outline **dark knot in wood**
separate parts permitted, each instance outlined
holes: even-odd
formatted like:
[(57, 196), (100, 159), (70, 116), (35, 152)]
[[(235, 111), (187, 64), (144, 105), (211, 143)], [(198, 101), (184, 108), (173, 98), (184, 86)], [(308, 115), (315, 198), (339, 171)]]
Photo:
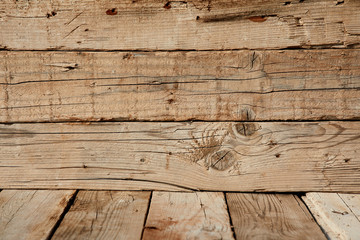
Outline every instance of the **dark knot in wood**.
[(234, 153), (230, 150), (222, 150), (215, 152), (210, 158), (210, 160), (209, 167), (220, 171), (223, 171), (230, 168), (231, 167), (235, 164), (235, 158)]
[(246, 136), (250, 136), (254, 134), (257, 130), (256, 125), (253, 123), (237, 123), (235, 126), (236, 131), (240, 134)]

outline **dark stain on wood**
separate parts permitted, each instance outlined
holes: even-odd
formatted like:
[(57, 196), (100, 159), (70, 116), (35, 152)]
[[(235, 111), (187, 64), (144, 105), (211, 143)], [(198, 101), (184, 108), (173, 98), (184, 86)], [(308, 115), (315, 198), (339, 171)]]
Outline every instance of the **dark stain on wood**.
[(344, 3), (344, 1), (337, 1), (336, 6), (340, 5)]
[(132, 58), (133, 56), (134, 55), (130, 53), (126, 53), (123, 57), (123, 59), (127, 59), (128, 60)]
[(255, 16), (247, 18), (251, 21), (256, 22), (264, 22), (268, 19), (266, 17), (262, 16)]
[(162, 7), (166, 9), (171, 9), (171, 2), (169, 2), (165, 3), (166, 4)]
[(240, 134), (244, 136), (250, 136), (254, 134), (257, 130), (256, 125), (253, 123), (237, 123), (235, 126), (236, 131)]
[(58, 15), (57, 14), (55, 11), (50, 12), (52, 13), (47, 13), (46, 16), (48, 18)]
[(118, 13), (116, 8), (111, 8), (113, 9), (108, 9), (106, 12), (107, 15), (116, 15)]

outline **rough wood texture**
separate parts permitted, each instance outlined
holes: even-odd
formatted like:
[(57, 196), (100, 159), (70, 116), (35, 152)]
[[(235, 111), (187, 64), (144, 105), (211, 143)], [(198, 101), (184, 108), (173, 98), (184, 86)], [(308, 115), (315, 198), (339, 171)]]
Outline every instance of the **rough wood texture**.
[(307, 193), (303, 199), (318, 222), (322, 227), (330, 239), (353, 240), (360, 239), (360, 195), (341, 194), (333, 193)]
[(4, 240), (35, 239), (47, 239), (53, 228), (66, 207), (68, 202), (75, 192), (72, 190), (59, 190), (55, 191), (43, 190), (20, 190), (3, 190), (0, 194), (0, 239)]
[(157, 50), (194, 49), (235, 49), (313, 47), (358, 47), (360, 40), (360, 4), (358, 0), (349, 0), (343, 1), (326, 0), (312, 1), (258, 0), (250, 1), (246, 0), (234, 1), (230, 0), (206, 1), (201, 0), (187, 1), (167, 1), (162, 0), (140, 1), (127, 0), (105, 1), (85, 0), (19, 1), (6, 0), (0, 2), (0, 18), (1, 24), (0, 47), (7, 49), (62, 49), (98, 49), (102, 50), (151, 49)]
[(208, 52), (165, 52), (157, 53), (135, 52), (121, 53), (109, 52), (105, 53), (45, 52), (0, 52), (0, 122), (66, 121), (135, 120), (179, 121), (192, 119), (205, 120), (311, 120), (360, 119), (360, 51), (356, 50), (289, 50), (287, 51), (242, 51)]
[(360, 160), (359, 156), (360, 136), (360, 122), (303, 122), (299, 123), (237, 122), (187, 122), (169, 123), (150, 122), (134, 123), (54, 123), (1, 125), (0, 130), (0, 188), (30, 188), (129, 189), (191, 190), (195, 189), (227, 191), (319, 191), (360, 192)]
[(278, 194), (254, 194), (232, 193), (227, 193), (226, 196), (229, 209), (237, 240), (250, 239), (294, 239), (303, 240), (307, 239), (311, 240), (316, 239), (326, 239), (320, 228), (313, 219), (306, 207), (297, 196), (288, 194), (284, 195)]
[(52, 239), (116, 239), (137, 240), (141, 238), (145, 217), (147, 211), (150, 192), (129, 192), (107, 191), (80, 191), (78, 194), (74, 204), (66, 215), (60, 226), (56, 231)]
[(143, 240), (162, 239), (177, 239), (175, 240), (186, 239), (192, 240), (199, 239), (222, 239), (231, 240), (233, 237), (226, 205), (223, 193), (215, 192), (183, 193), (165, 192), (154, 192), (152, 198), (150, 207), (143, 235)]

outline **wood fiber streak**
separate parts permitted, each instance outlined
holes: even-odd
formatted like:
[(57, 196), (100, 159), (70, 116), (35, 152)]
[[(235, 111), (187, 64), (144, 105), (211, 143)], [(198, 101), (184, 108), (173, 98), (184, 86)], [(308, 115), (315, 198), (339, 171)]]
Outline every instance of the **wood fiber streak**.
[(155, 53), (137, 52), (78, 53), (74, 52), (0, 52), (0, 122), (38, 122), (124, 120), (141, 121), (174, 121), (197, 120), (222, 121), (271, 120), (319, 120), (360, 119), (360, 50), (289, 50), (287, 51), (235, 51), (213, 52), (159, 52)]
[(67, 205), (70, 199), (74, 194), (75, 190), (3, 190), (0, 194), (0, 239), (4, 240), (35, 239), (47, 239)]
[(116, 239), (137, 240), (141, 238), (142, 230), (150, 196), (150, 192), (130, 192), (108, 191), (80, 191), (73, 205), (56, 231), (52, 239)]
[(152, 198), (150, 207), (143, 235), (143, 240), (162, 239), (172, 239), (176, 240), (185, 239), (193, 240), (200, 239), (214, 239), (234, 240), (226, 205), (223, 193), (217, 192), (180, 193), (170, 192), (154, 192)]
[(102, 189), (133, 190), (148, 189), (186, 191), (199, 189), (204, 190), (233, 191), (317, 191), (360, 192), (360, 160), (359, 156), (360, 136), (360, 122), (341, 122), (304, 122), (298, 123), (280, 122), (274, 123), (260, 122), (188, 122), (94, 123), (20, 124), (4, 125), (0, 126), (0, 188), (29, 188)]
[(351, 240), (360, 239), (360, 195), (331, 193), (308, 193), (303, 198), (305, 202), (316, 219), (331, 240), (335, 240), (339, 239), (344, 240)]
[(187, 1), (173, 1), (153, 0), (149, 1), (117, 0), (113, 1), (77, 0), (16, 1), (6, 0), (0, 2), (0, 18), (1, 24), (0, 47), (5, 49), (18, 50), (42, 50), (46, 49), (63, 50), (83, 49), (88, 50), (164, 50), (191, 49), (199, 50), (220, 49), (244, 49), (313, 48), (332, 47), (336, 48), (353, 47), (358, 47), (360, 40), (360, 4), (358, 0), (335, 1), (331, 0), (305, 1), (263, 0), (246, 0), (234, 1), (230, 0), (206, 1), (201, 0)]
[(299, 239), (297, 240), (327, 239), (308, 211), (306, 207), (297, 196), (289, 194), (284, 195), (280, 194), (254, 194), (232, 193), (227, 193), (226, 195), (230, 213), (237, 240), (248, 239)]

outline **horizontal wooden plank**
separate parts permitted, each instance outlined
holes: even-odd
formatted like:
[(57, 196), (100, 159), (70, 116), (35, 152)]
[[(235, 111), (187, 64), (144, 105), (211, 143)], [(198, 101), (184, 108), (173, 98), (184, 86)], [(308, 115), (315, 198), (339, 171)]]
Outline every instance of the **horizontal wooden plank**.
[(75, 190), (59, 190), (55, 191), (45, 190), (3, 190), (0, 194), (0, 239), (5, 240), (34, 239), (48, 239), (52, 231), (64, 210), (67, 206), (68, 202), (75, 193)]
[(186, 49), (241, 49), (311, 47), (358, 47), (360, 42), (360, 6), (357, 0), (342, 1), (338, 0), (298, 1), (273, 0), (235, 1), (230, 0), (206, 1), (200, 0), (188, 1), (140, 0), (136, 1), (130, 0), (101, 1), (89, 0), (74, 0), (18, 1), (6, 0), (0, 3), (1, 34), (0, 39), (0, 47), (8, 49), (62, 49), (91, 49), (110, 50), (159, 49), (163, 50)]
[(109, 191), (79, 191), (76, 200), (51, 239), (109, 239), (140, 240), (142, 233), (150, 195), (150, 192), (131, 192)]
[(360, 160), (359, 156), (360, 136), (360, 122), (352, 121), (348, 122), (204, 122), (165, 122), (73, 123), (48, 123), (0, 125), (0, 188), (35, 188), (126, 189), (192, 190), (247, 191), (321, 191), (360, 192)]
[(343, 194), (331, 193), (308, 193), (303, 198), (306, 203), (311, 211), (330, 239), (342, 239), (351, 240), (360, 239), (360, 214), (359, 216), (360, 208), (360, 195)]
[(253, 120), (311, 120), (360, 119), (360, 50), (309, 50), (305, 51), (289, 50), (287, 51), (236, 51), (214, 52), (159, 52), (155, 53), (137, 52), (121, 53), (117, 52), (97, 53), (53, 52), (0, 52), (0, 122), (67, 121), (132, 120), (166, 121), (201, 120), (222, 120), (226, 121)]
[(143, 235), (143, 240), (162, 239), (215, 239), (234, 240), (223, 192), (215, 192), (183, 193), (168, 192), (153, 192), (150, 208)]
[(254, 194), (232, 193), (227, 193), (226, 196), (229, 209), (237, 240), (250, 239), (297, 239), (299, 240), (326, 239), (320, 228), (316, 223), (301, 200), (297, 196), (289, 194)]

